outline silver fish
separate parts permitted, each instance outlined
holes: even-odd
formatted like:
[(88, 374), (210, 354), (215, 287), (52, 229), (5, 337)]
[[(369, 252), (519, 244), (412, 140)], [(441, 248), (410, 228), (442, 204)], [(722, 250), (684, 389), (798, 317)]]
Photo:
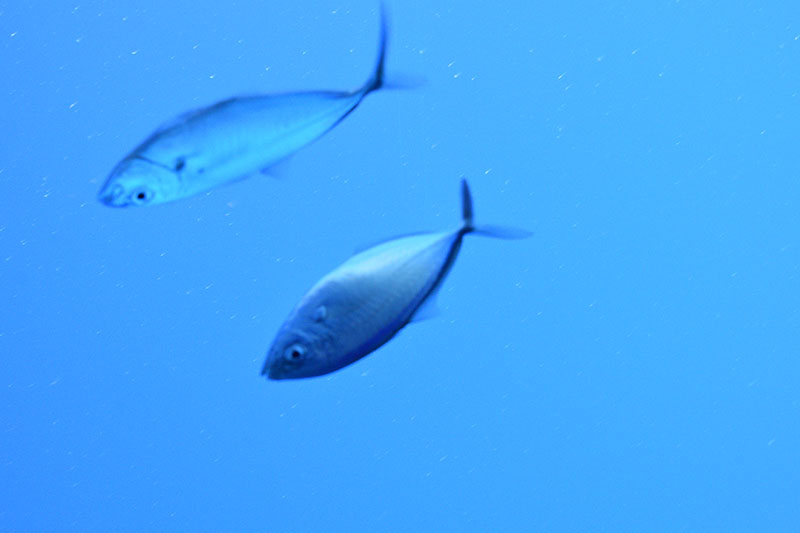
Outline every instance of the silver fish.
[(383, 87), (386, 43), (386, 18), (382, 9), (378, 63), (370, 78), (358, 89), (350, 92), (322, 91), (231, 98), (181, 115), (161, 127), (115, 166), (97, 197), (105, 205), (117, 207), (152, 205), (185, 198), (249, 176), (259, 171), (268, 172), (271, 167), (321, 136), (334, 127), (356, 108), (366, 95)]
[(474, 225), (471, 195), (466, 181), (462, 181), (462, 225), (454, 231), (419, 234), (398, 238), (373, 247), (355, 255), (320, 280), (302, 299), (282, 325), (268, 353), (261, 373), (272, 379), (288, 379), (318, 376), (343, 368), (372, 352), (387, 342), (413, 319), (423, 317), (432, 305), (433, 298), (453, 265), (465, 235), (473, 233), (502, 238), (525, 238), (530, 232), (512, 228)]

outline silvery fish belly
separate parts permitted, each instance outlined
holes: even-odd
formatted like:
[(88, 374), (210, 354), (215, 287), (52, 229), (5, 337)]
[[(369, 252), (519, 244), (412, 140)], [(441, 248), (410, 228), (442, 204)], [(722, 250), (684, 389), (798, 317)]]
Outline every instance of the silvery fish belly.
[(348, 365), (370, 353), (388, 341), (425, 308), (433, 305), (431, 301), (455, 261), (464, 236), (471, 233), (504, 238), (519, 238), (529, 236), (528, 232), (506, 228), (476, 228), (472, 222), (472, 204), (467, 184), (462, 182), (463, 226), (452, 232), (415, 235), (392, 240), (357, 254), (320, 280), (306, 295), (290, 314), (280, 329), (269, 351), (262, 372), (272, 379), (302, 378), (323, 375)]
[(259, 172), (268, 172), (271, 166), (296, 152), (326, 133), (355, 109), (367, 94), (382, 87), (386, 37), (385, 19), (382, 19), (379, 56), (374, 72), (363, 86), (353, 92), (317, 91), (233, 98), (181, 115), (161, 127), (116, 165), (98, 195), (100, 201), (109, 206), (120, 207), (151, 205), (182, 199), (247, 177)]

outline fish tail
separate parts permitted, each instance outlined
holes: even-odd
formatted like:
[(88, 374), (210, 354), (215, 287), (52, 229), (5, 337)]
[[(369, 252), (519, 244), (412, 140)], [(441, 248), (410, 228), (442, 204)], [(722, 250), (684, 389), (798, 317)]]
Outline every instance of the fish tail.
[(386, 47), (388, 36), (388, 17), (387, 10), (385, 3), (381, 2), (380, 7), (381, 14), (380, 37), (378, 59), (375, 69), (370, 79), (366, 82), (361, 91), (363, 96), (384, 86), (385, 59), (386, 57)]
[(489, 237), (505, 239), (519, 239), (526, 238), (532, 235), (530, 231), (518, 228), (504, 226), (488, 225), (475, 226), (474, 221), (474, 212), (472, 199), (468, 184), (463, 178), (461, 184), (462, 210), (462, 224), (461, 234), (472, 233)]
[(385, 65), (387, 45), (389, 34), (389, 26), (390, 18), (385, 3), (381, 1), (380, 8), (381, 15), (378, 57), (374, 71), (368, 80), (358, 89), (351, 94), (359, 94), (361, 98), (374, 91), (385, 88), (392, 89), (415, 89), (425, 84), (425, 78), (413, 75), (392, 73), (387, 81), (385, 73)]
[(473, 231), (475, 228), (473, 222), (473, 203), (469, 187), (466, 180), (462, 178), (461, 185), (462, 215), (462, 232), (467, 233)]

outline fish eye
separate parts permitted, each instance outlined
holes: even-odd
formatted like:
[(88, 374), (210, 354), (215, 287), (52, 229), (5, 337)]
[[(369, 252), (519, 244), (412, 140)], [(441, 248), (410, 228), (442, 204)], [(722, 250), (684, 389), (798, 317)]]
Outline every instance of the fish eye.
[(154, 195), (153, 191), (145, 187), (141, 187), (133, 191), (130, 196), (131, 202), (136, 205), (143, 205), (149, 202), (153, 199)]
[(284, 353), (284, 357), (287, 361), (292, 362), (298, 362), (303, 359), (306, 353), (306, 349), (303, 345), (295, 343), (288, 347)]
[(185, 158), (181, 157), (176, 160), (174, 167), (175, 172), (176, 171), (181, 171), (185, 166), (185, 162), (186, 164)]

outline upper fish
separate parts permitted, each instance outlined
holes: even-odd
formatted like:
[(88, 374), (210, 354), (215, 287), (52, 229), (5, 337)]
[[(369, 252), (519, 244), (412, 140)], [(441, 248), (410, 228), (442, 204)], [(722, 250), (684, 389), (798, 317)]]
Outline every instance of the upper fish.
[(357, 107), (366, 95), (381, 88), (384, 83), (384, 65), (386, 52), (387, 26), (385, 13), (382, 8), (378, 61), (369, 79), (355, 91), (315, 91), (231, 98), (181, 115), (163, 125), (115, 166), (98, 195), (99, 200), (108, 206), (121, 207), (151, 205), (182, 199), (249, 176), (260, 171), (268, 173), (271, 167), (320, 137), (335, 126)]
[(317, 282), (291, 312), (279, 330), (266, 358), (262, 373), (272, 379), (302, 378), (323, 375), (345, 367), (372, 352), (388, 341), (412, 320), (424, 317), (432, 309), (434, 297), (454, 263), (465, 235), (476, 234), (502, 238), (523, 238), (531, 234), (524, 230), (494, 226), (474, 226), (471, 194), (466, 181), (461, 181), (462, 225), (453, 231), (419, 234), (394, 239), (358, 253)]

